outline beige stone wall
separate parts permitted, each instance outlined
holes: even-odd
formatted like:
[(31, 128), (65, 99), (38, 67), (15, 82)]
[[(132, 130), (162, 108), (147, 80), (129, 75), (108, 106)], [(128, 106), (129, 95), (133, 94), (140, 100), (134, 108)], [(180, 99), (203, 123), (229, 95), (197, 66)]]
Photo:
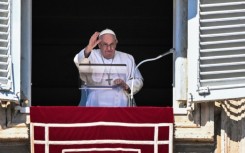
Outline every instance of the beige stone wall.
[[(234, 99), (232, 100), (226, 100), (214, 102), (196, 103), (194, 111), (188, 114), (179, 115), (175, 115), (175, 129), (174, 142), (176, 150), (180, 150), (184, 152), (204, 152), (208, 150), (208, 152), (223, 153), (245, 153), (245, 118), (244, 120), (245, 112), (245, 99)], [(200, 147), (197, 149), (195, 148)]]
[(187, 152), (196, 152), (194, 153), (203, 152), (209, 152), (209, 153), (214, 151), (214, 140), (215, 142), (214, 133), (214, 104), (213, 102), (210, 102), (206, 103), (195, 103), (194, 105), (194, 109), (193, 111), (186, 114), (175, 115), (174, 117), (175, 121), (174, 126), (174, 151), (175, 153), (182, 152), (180, 153)]
[(16, 110), (16, 105), (15, 103), (6, 101), (7, 102), (0, 101), (0, 153), (7, 153), (5, 152), (14, 153), (29, 153), (30, 147), (29, 149), (30, 140), (29, 135), (30, 115), (28, 114), (20, 113), (20, 111)]
[(197, 142), (195, 141), (206, 142), (212, 142), (214, 139), (214, 108), (213, 103), (197, 103), (199, 104), (195, 104), (194, 109), (193, 111), (187, 114), (181, 115), (175, 115), (175, 140), (178, 141), (192, 141)]

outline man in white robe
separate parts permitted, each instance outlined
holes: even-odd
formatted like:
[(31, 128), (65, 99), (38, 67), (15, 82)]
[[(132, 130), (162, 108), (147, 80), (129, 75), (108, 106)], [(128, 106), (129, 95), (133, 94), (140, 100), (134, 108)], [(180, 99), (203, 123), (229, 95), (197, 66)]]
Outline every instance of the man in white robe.
[[(101, 76), (100, 80), (106, 82), (107, 80), (108, 86), (113, 87), (110, 89), (91, 89), (93, 88), (82, 89), (82, 97), (79, 106), (91, 106), (114, 107), (123, 107), (128, 106), (129, 102), (132, 98), (131, 94), (135, 94), (142, 88), (143, 84), (143, 79), (141, 74), (138, 69), (135, 70), (136, 65), (133, 56), (129, 54), (116, 50), (116, 48), (118, 41), (116, 36), (114, 32), (110, 29), (106, 29), (100, 32), (95, 32), (91, 37), (88, 45), (75, 56), (74, 61), (76, 65), (79, 70), (80, 77), (82, 81), (86, 83), (89, 82), (96, 82), (96, 77), (92, 76), (96, 74), (86, 75), (78, 64), (108, 64), (112, 65), (121, 64), (125, 64), (126, 68), (125, 77), (119, 77), (119, 75), (114, 75), (107, 71), (105, 75)], [(133, 80), (133, 90), (130, 89), (132, 85)], [(98, 45), (99, 49), (94, 49)]]

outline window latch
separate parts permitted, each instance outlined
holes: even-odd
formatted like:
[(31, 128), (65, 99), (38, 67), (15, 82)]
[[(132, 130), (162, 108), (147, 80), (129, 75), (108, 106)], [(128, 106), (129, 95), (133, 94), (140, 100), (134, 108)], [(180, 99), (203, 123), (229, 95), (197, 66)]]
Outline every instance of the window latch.
[(208, 87), (199, 87), (198, 90), (199, 95), (209, 95), (210, 93), (210, 91)]

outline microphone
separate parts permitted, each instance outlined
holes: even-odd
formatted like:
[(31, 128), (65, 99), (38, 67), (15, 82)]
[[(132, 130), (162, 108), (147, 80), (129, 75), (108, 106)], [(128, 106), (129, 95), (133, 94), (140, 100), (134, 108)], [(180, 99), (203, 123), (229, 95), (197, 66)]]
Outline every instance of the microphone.
[(138, 68), (139, 66), (146, 62), (153, 61), (157, 60), (167, 55), (175, 52), (175, 48), (171, 48), (170, 50), (165, 53), (162, 54), (154, 58), (146, 59), (142, 61), (136, 66), (134, 70), (133, 75), (131, 86), (131, 90), (129, 103), (128, 106), (130, 107), (134, 106), (133, 92), (134, 82), (135, 76), (135, 72)]

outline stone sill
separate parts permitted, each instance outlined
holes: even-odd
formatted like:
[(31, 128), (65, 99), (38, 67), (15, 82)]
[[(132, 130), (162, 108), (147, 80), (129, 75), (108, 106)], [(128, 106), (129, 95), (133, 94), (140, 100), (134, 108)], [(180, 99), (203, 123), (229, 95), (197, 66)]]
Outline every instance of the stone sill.
[(29, 127), (27, 126), (22, 125), (18, 125), (13, 127), (2, 129), (0, 131), (0, 141), (12, 141), (25, 140), (29, 140)]

